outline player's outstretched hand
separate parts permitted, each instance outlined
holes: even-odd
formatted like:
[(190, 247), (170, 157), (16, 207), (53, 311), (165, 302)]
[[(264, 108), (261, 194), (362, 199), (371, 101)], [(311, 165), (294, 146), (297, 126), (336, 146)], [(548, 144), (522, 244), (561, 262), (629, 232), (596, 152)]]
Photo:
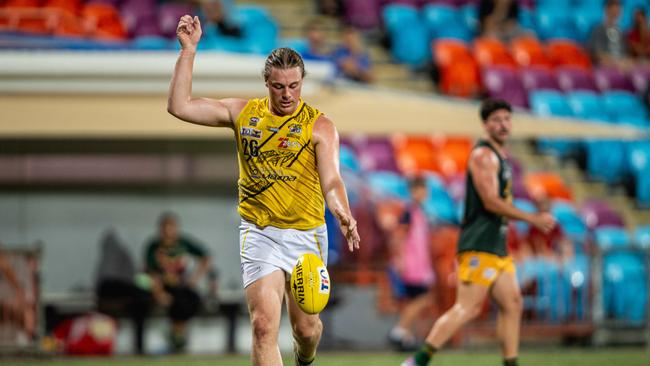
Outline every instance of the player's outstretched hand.
[(556, 221), (554, 217), (550, 214), (548, 213), (541, 213), (537, 215), (535, 220), (533, 224), (543, 232), (546, 233), (550, 232), (555, 226), (556, 225)]
[(345, 237), (348, 244), (349, 250), (351, 252), (355, 249), (359, 250), (360, 246), (360, 237), (357, 231), (357, 222), (352, 216), (347, 214), (339, 209), (335, 209), (334, 215), (338, 219), (341, 230)]
[(182, 49), (195, 50), (201, 37), (202, 33), (201, 25), (198, 17), (196, 16), (185, 15), (180, 18), (176, 31), (177, 37), (181, 45)]

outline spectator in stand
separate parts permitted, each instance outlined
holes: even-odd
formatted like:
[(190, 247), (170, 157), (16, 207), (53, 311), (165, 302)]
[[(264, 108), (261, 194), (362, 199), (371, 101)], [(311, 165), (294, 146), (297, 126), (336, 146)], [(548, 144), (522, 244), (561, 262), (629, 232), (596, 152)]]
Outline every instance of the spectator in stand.
[(647, 14), (643, 8), (637, 8), (634, 13), (634, 21), (633, 26), (627, 36), (627, 41), (631, 56), (638, 61), (647, 62), (650, 60), (650, 28), (648, 24)]
[(518, 21), (519, 6), (517, 1), (513, 0), (481, 0), (478, 7), (479, 23), (481, 36), (488, 37), (495, 37), (506, 43), (515, 38), (522, 35), (526, 32), (519, 26)]
[(410, 181), (410, 188), (412, 201), (402, 216), (396, 229), (391, 248), (391, 274), (395, 287), (401, 290), (401, 297), (405, 301), (400, 312), (400, 318), (398, 322), (389, 333), (389, 341), (402, 350), (415, 350), (416, 342), (412, 329), (420, 317), (421, 313), (431, 305), (431, 299), (430, 288), (434, 281), (434, 273), (431, 260), (430, 233), (428, 220), (422, 206), (427, 197), (427, 189), (425, 179), (418, 177)]
[(341, 38), (342, 43), (333, 53), (333, 57), (337, 67), (338, 75), (347, 79), (363, 83), (372, 83), (374, 78), (372, 72), (370, 58), (365, 48), (359, 32), (353, 26), (347, 26), (343, 28)]
[(630, 63), (629, 55), (623, 33), (618, 24), (621, 12), (621, 5), (620, 0), (606, 0), (604, 9), (605, 15), (603, 23), (595, 26), (592, 30), (589, 41), (589, 48), (595, 63), (602, 66), (615, 67), (625, 70), (629, 69)]
[(324, 28), (324, 24), (320, 19), (316, 18), (308, 22), (305, 27), (305, 37), (307, 38), (308, 48), (302, 55), (303, 59), (307, 61), (332, 61), (332, 56), (329, 48), (327, 44), (326, 36)]
[[(210, 263), (210, 258), (204, 248), (189, 238), (180, 234), (178, 220), (174, 213), (163, 213), (159, 220), (159, 235), (148, 243), (145, 255), (145, 267), (152, 280), (151, 286), (154, 297), (159, 304), (168, 308), (168, 314), (172, 321), (170, 340), (173, 351), (180, 352), (184, 350), (187, 342), (186, 327), (187, 321), (197, 314), (201, 305), (201, 301), (196, 289), (199, 282), (208, 272)], [(197, 261), (191, 274), (188, 270), (189, 263), (192, 258)]]

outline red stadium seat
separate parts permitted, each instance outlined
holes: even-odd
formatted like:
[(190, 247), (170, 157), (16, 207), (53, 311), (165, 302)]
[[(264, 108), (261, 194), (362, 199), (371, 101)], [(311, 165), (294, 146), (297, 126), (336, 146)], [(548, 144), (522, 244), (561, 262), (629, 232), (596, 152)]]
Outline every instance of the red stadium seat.
[(8, 0), (4, 2), (4, 7), (8, 9), (13, 8), (37, 8), (41, 5), (41, 1), (39, 0)]
[(573, 198), (570, 188), (566, 186), (562, 178), (558, 174), (549, 172), (539, 172), (527, 174), (524, 180), (524, 183), (531, 197), (538, 197), (545, 196), (554, 199), (562, 199), (571, 201)]
[(100, 3), (92, 3), (84, 6), (82, 13), (83, 18), (87, 23), (93, 37), (101, 39), (116, 40), (126, 38), (126, 32), (117, 9), (111, 5)]
[(516, 63), (521, 66), (534, 66), (551, 67), (552, 65), (546, 55), (542, 45), (535, 37), (521, 37), (512, 41), (511, 46), (511, 50)]
[(54, 24), (54, 20), (49, 13), (40, 11), (22, 13), (18, 19), (16, 30), (26, 33), (41, 34), (51, 34)]
[(446, 39), (436, 41), (433, 46), (434, 60), (440, 72), (441, 76), (440, 88), (443, 93), (461, 97), (470, 97), (476, 95), (480, 90), (480, 77), (478, 67), (467, 45), (457, 40)]
[(65, 11), (75, 15), (79, 15), (81, 10), (81, 1), (77, 0), (46, 0), (42, 7), (49, 9)]
[(492, 66), (497, 65), (516, 68), (516, 64), (505, 45), (498, 40), (490, 38), (477, 38), (474, 42), (474, 55), (476, 60), (480, 66)]
[(592, 66), (589, 55), (577, 44), (568, 40), (551, 40), (546, 46), (546, 52), (551, 62), (556, 66), (570, 66), (586, 70), (591, 70)]
[(64, 37), (84, 37), (86, 33), (85, 29), (80, 19), (69, 13), (65, 12), (59, 14), (57, 23), (53, 31), (53, 35)]
[(438, 171), (438, 165), (436, 160), (434, 143), (430, 137), (398, 136), (393, 139), (393, 143), (398, 166), (403, 174), (409, 176), (428, 171)]

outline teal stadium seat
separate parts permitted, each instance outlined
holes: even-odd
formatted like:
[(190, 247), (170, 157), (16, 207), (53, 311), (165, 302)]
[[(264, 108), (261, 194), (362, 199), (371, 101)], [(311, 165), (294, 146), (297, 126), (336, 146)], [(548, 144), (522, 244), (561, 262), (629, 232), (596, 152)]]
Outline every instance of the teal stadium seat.
[(586, 142), (587, 162), (587, 173), (591, 178), (611, 184), (618, 183), (623, 179), (626, 170), (625, 151), (624, 142), (617, 140), (591, 140)]
[(470, 29), (466, 27), (462, 13), (454, 7), (444, 5), (430, 4), (426, 4), (422, 9), (421, 13), (429, 35), (429, 40), (444, 38), (448, 38), (461, 40), (465, 42), (469, 42), (473, 39), (473, 35)]
[(626, 123), (626, 121), (637, 121), (646, 119), (647, 113), (646, 109), (641, 100), (638, 96), (630, 92), (616, 90), (618, 91), (607, 91), (602, 94), (603, 103), (610, 119), (619, 123)]
[(574, 91), (566, 94), (568, 103), (574, 116), (581, 119), (592, 121), (599, 121), (606, 122), (608, 119), (608, 115), (603, 106), (603, 103), (600, 97), (597, 93), (590, 91)]
[(562, 93), (556, 91), (546, 90), (538, 90), (536, 91), (532, 91), (529, 95), (529, 103), (534, 114), (538, 116), (545, 117), (553, 116), (560, 117), (572, 117), (573, 113), (566, 99)]
[(431, 59), (431, 54), (427, 29), (420, 18), (418, 12), (414, 7), (397, 4), (389, 4), (383, 8), (382, 14), (385, 26), (389, 36), (391, 47), (391, 56), (398, 62), (407, 64), (414, 67), (419, 67), (424, 65), (427, 61)]

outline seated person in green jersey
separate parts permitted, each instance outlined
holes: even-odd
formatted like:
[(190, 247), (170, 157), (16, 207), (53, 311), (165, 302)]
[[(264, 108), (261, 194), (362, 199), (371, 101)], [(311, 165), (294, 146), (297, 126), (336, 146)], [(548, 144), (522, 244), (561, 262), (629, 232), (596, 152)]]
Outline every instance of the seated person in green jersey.
[[(176, 352), (182, 351), (187, 343), (186, 332), (187, 321), (200, 311), (201, 301), (196, 289), (198, 283), (207, 273), (210, 263), (210, 258), (206, 250), (194, 241), (179, 233), (179, 226), (177, 217), (172, 213), (163, 213), (159, 220), (159, 235), (150, 241), (146, 250), (146, 270), (152, 279), (152, 290), (157, 303), (168, 308), (168, 314), (172, 322), (170, 338), (172, 350)], [(193, 271), (187, 270), (192, 256), (197, 261)]]

